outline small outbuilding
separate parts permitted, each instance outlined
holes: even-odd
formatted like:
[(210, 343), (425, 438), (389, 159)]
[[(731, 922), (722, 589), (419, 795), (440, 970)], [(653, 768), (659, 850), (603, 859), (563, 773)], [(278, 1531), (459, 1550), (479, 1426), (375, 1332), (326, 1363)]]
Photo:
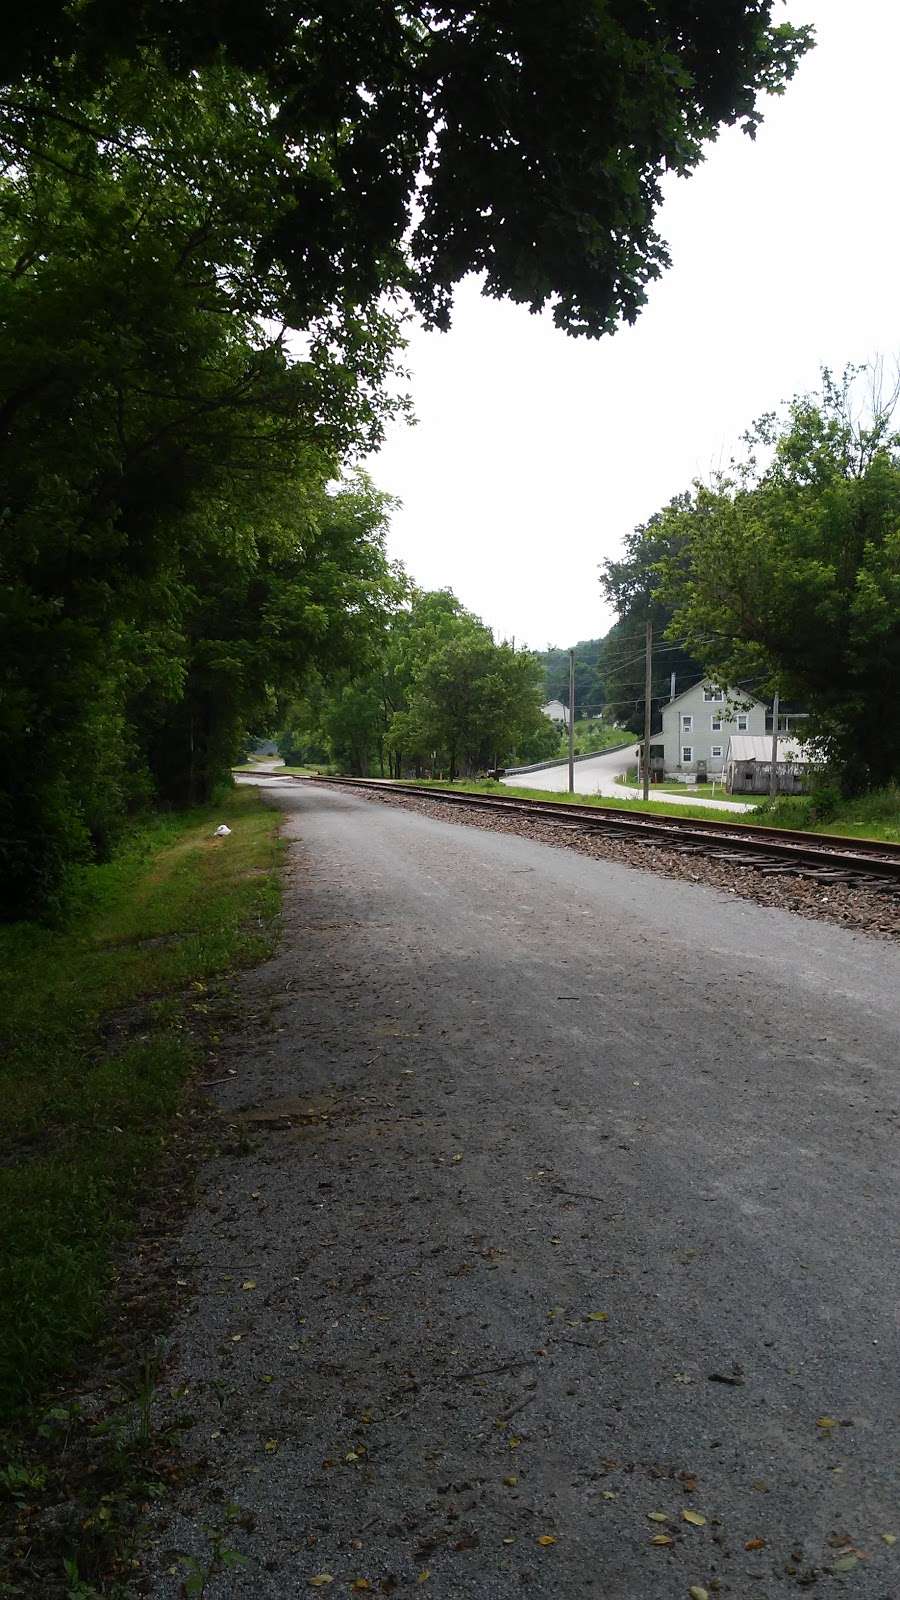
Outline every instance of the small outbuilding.
[[(730, 737), (726, 754), (724, 773), (726, 790), (731, 793), (769, 794), (771, 785), (772, 740), (770, 735), (735, 734)], [(803, 745), (795, 738), (779, 736), (777, 742), (777, 791), (781, 794), (805, 793), (809, 785), (810, 760)]]
[(567, 708), (559, 699), (552, 699), (541, 707), (543, 714), (551, 720), (561, 722), (568, 726), (568, 713)]

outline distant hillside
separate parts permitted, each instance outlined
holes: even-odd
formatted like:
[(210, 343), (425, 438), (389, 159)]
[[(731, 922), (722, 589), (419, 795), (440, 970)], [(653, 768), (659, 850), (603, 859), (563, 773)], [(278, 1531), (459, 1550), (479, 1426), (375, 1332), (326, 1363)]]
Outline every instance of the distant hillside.
[[(644, 662), (644, 621), (638, 617), (625, 617), (616, 623), (604, 637), (579, 642), (575, 647), (576, 719), (603, 714), (607, 721), (636, 729), (643, 726)], [(661, 706), (670, 696), (671, 674), (675, 674), (677, 693), (703, 676), (702, 666), (683, 650), (669, 642), (658, 628), (653, 649), (653, 686), (654, 724), (658, 725)], [(545, 700), (557, 699), (568, 706), (569, 661), (567, 649), (552, 647), (537, 653), (545, 668)]]
[[(602, 711), (605, 695), (598, 664), (602, 640), (592, 639), (579, 642), (575, 647), (575, 690), (576, 716), (596, 714)], [(547, 701), (557, 699), (567, 706), (569, 695), (569, 650), (550, 646), (546, 651), (537, 653), (545, 668), (545, 697)]]

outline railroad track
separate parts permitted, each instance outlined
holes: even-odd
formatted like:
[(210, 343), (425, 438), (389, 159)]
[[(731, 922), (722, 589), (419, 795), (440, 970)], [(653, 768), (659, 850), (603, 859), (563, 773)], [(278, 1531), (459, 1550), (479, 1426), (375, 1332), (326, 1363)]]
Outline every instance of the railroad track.
[(900, 848), (869, 840), (833, 841), (820, 835), (794, 830), (774, 830), (744, 822), (650, 816), (599, 805), (538, 801), (524, 797), (475, 794), (449, 789), (375, 779), (320, 777), (295, 777), (274, 772), (254, 774), (254, 778), (292, 781), (406, 795), (476, 811), (522, 816), (569, 831), (660, 844), (679, 853), (714, 857), (752, 868), (763, 875), (791, 874), (812, 878), (827, 884), (861, 884), (892, 895), (900, 895)]

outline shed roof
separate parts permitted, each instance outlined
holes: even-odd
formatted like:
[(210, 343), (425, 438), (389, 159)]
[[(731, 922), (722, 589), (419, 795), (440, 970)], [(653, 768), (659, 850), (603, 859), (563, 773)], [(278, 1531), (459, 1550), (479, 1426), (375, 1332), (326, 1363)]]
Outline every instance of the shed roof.
[[(772, 740), (770, 735), (759, 735), (737, 734), (730, 737), (726, 760), (771, 762)], [(777, 743), (777, 757), (779, 761), (805, 764), (809, 763), (809, 756), (803, 744), (795, 738), (779, 736)]]

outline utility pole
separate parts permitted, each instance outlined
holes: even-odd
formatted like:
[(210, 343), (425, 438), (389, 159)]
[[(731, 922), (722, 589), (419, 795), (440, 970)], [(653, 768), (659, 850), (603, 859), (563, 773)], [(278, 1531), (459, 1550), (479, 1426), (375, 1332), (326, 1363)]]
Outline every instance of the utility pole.
[(778, 790), (777, 769), (778, 737), (779, 695), (776, 691), (773, 702), (773, 718), (770, 787), (770, 798), (774, 799), (777, 795)]
[(575, 652), (573, 647), (569, 652), (569, 669), (568, 740), (568, 787), (569, 793), (574, 793), (574, 734), (575, 712)]
[(646, 625), (644, 740), (643, 749), (643, 798), (646, 802), (649, 798), (650, 776), (650, 740), (651, 718), (652, 662), (652, 643), (653, 633), (652, 622), (648, 619)]
[(670, 677), (670, 702), (673, 701), (676, 696), (676, 675), (675, 671), (672, 671)]

